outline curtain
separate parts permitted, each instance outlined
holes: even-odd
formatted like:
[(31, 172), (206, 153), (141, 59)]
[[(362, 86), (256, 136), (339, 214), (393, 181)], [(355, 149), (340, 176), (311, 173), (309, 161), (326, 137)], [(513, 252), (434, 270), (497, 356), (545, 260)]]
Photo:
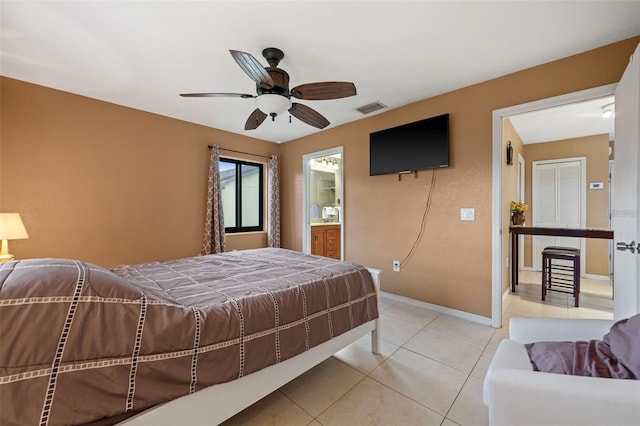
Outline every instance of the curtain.
[(219, 165), (219, 147), (216, 145), (211, 148), (208, 181), (207, 203), (205, 227), (205, 232), (203, 240), (203, 254), (205, 255), (217, 253), (221, 253), (225, 251), (225, 232), (221, 192), (220, 172)]
[(268, 162), (268, 207), (267, 228), (268, 246), (278, 248), (280, 247), (280, 209), (279, 184), (278, 157), (275, 155), (270, 155)]

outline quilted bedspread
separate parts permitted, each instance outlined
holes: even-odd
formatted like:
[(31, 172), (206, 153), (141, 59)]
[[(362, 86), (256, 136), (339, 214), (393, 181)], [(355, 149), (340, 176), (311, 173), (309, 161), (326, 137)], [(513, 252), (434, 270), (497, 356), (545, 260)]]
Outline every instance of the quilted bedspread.
[(359, 265), (282, 249), (267, 248), (117, 267), (110, 270), (76, 260), (62, 259), (36, 259), (0, 263), (0, 422), (3, 426), (33, 424), (82, 424), (133, 413), (209, 386), (229, 381), (292, 357), (349, 330), (378, 317), (377, 300), (371, 274)]

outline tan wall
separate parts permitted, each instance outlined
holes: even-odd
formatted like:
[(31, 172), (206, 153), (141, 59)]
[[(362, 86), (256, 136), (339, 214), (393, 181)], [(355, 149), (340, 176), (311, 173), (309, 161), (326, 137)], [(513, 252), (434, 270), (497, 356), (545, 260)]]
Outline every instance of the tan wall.
[[(586, 227), (601, 228), (609, 228), (609, 221), (607, 213), (609, 208), (609, 139), (608, 134), (601, 134), (587, 137), (524, 145), (526, 164), (526, 199), (531, 211), (534, 207), (532, 197), (532, 163), (536, 161), (580, 157), (586, 157), (586, 177), (587, 181), (586, 198)], [(609, 272), (609, 240), (587, 239), (585, 248), (586, 254), (585, 273), (590, 274), (608, 276)], [(532, 265), (532, 255), (531, 238), (525, 240), (524, 258), (526, 267)], [(600, 190), (587, 189), (590, 182), (604, 182), (604, 189)]]
[[(30, 84), (7, 78), (1, 78), (1, 127), (0, 211), (21, 213), (30, 239), (11, 241), (10, 249), (18, 258), (51, 257), (76, 258), (106, 266), (196, 255), (201, 251), (209, 151), (206, 145), (217, 144), (223, 147), (265, 155), (279, 152), (279, 145)], [(266, 246), (266, 233), (242, 235), (228, 235), (227, 250)], [(261, 158), (246, 157), (254, 162)]]
[[(502, 266), (502, 288), (504, 292), (509, 285), (510, 279), (508, 262), (510, 253), (510, 235), (508, 231), (510, 224), (510, 207), (511, 201), (518, 201), (518, 156), (521, 155), (524, 159), (524, 146), (518, 134), (509, 119), (504, 119), (503, 124), (502, 159), (502, 211), (504, 212), (502, 218), (502, 227), (506, 231), (502, 233), (502, 251), (503, 255)], [(513, 165), (506, 165), (506, 149), (509, 141), (513, 148)]]
[[(631, 39), (431, 98), (287, 143), (282, 145), (283, 168), (282, 193), (283, 246), (301, 249), (302, 193), (302, 155), (337, 146), (344, 146), (345, 179), (344, 183), (345, 259), (383, 269), (382, 290), (488, 317), (491, 313), (491, 288), (492, 110), (617, 82), (640, 38)], [(406, 176), (400, 183), (395, 175), (369, 177), (368, 172), (368, 157), (369, 133), (445, 113), (450, 113), (451, 167), (435, 171), (436, 185), (423, 239), (412, 259), (398, 273), (391, 270), (392, 260), (402, 260), (409, 252), (419, 230), (432, 171), (420, 172), (417, 180)], [(460, 208), (475, 207), (475, 222), (460, 222)]]
[[(206, 145), (216, 142), (225, 147), (262, 154), (281, 153), (282, 247), (302, 249), (302, 154), (344, 145), (344, 181), (345, 259), (384, 269), (382, 290), (488, 317), (491, 313), (491, 284), (492, 110), (611, 83), (618, 81), (640, 37), (635, 38), (435, 97), (302, 138), (280, 146), (242, 136), (2, 78), (1, 122), (0, 210), (21, 212), (31, 239), (11, 242), (11, 251), (20, 257), (58, 256), (79, 258), (106, 266), (193, 255), (200, 251), (208, 152)], [(451, 167), (435, 171), (436, 185), (423, 239), (412, 259), (397, 273), (391, 272), (391, 260), (401, 260), (408, 254), (419, 231), (432, 172), (420, 172), (417, 180), (407, 176), (399, 183), (395, 175), (369, 177), (368, 172), (368, 133), (449, 112), (451, 121)], [(459, 221), (462, 207), (475, 207), (475, 222)], [(254, 245), (253, 236), (237, 237), (238, 249)], [(254, 246), (265, 246), (266, 238), (259, 234)]]

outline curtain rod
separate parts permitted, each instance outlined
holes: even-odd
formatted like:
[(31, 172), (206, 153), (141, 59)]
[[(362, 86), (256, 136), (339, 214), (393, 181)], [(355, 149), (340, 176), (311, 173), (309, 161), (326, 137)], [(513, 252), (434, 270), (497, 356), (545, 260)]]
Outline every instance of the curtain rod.
[[(257, 154), (241, 151), (223, 148), (221, 146), (219, 149), (221, 150), (238, 153), (244, 154), (261, 157), (269, 159), (271, 157), (269, 156), (259, 154)], [(208, 145), (209, 150), (210, 149), (213, 148), (213, 145)]]

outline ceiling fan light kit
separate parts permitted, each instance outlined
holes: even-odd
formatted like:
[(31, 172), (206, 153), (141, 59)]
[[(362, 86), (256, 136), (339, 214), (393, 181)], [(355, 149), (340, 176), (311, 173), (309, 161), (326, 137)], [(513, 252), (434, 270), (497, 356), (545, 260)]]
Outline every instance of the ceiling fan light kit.
[(254, 130), (270, 115), (274, 122), (277, 115), (287, 111), (293, 116), (307, 124), (322, 129), (331, 124), (322, 114), (303, 104), (291, 101), (291, 97), (303, 100), (319, 100), (338, 99), (356, 95), (356, 89), (354, 84), (350, 82), (326, 82), (310, 83), (297, 86), (289, 90), (289, 74), (277, 66), (284, 57), (284, 53), (279, 49), (271, 47), (263, 50), (262, 54), (269, 64), (266, 68), (249, 53), (234, 50), (230, 50), (231, 55), (240, 67), (256, 84), (256, 95), (233, 93), (185, 93), (180, 95), (184, 97), (228, 97), (255, 98), (256, 109), (252, 112), (245, 124), (245, 130)]
[(263, 94), (255, 97), (255, 103), (258, 109), (272, 117), (273, 120), (276, 116), (290, 109), (292, 103), (290, 99), (282, 95), (276, 94)]

